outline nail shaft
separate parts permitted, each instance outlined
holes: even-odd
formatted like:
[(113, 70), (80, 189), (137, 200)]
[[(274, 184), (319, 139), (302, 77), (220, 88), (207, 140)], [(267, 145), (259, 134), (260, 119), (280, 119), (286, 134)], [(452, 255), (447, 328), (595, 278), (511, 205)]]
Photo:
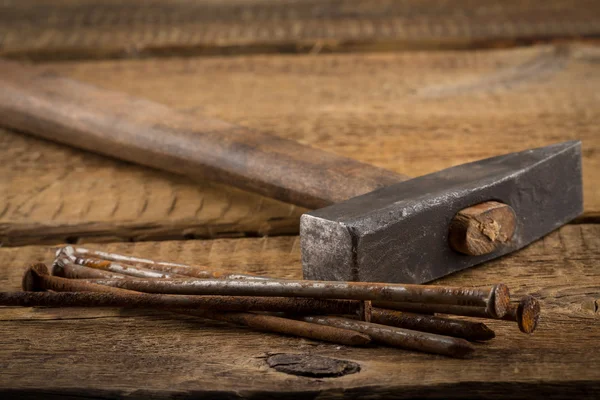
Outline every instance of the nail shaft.
[[(385, 325), (395, 326), (403, 328), (444, 335), (464, 338), (468, 340), (479, 341), (492, 339), (496, 335), (485, 324), (466, 321), (454, 320), (446, 318), (427, 316), (381, 309), (371, 309), (371, 301), (361, 301), (359, 311), (360, 319), (367, 322), (373, 322)], [(76, 262), (82, 264), (82, 257), (77, 257)], [(371, 317), (375, 319), (370, 321)]]
[[(405, 310), (429, 314), (442, 313), (468, 316), (516, 321), (521, 331), (531, 334), (537, 326), (540, 310), (539, 303), (529, 296), (523, 299), (518, 305), (508, 303), (509, 297), (505, 285), (498, 285), (492, 289), (485, 308), (470, 305), (405, 302), (375, 301), (374, 304), (388, 309), (375, 309), (375, 313), (371, 313), (371, 305), (369, 301), (362, 301), (358, 312), (363, 321), (368, 321), (371, 316), (379, 323), (395, 326), (475, 340), (488, 340), (494, 337), (494, 333), (485, 324), (410, 313)], [(67, 255), (79, 265), (103, 269), (114, 265), (112, 271), (120, 271), (136, 277), (149, 278), (169, 278), (183, 276), (202, 278), (271, 280), (275, 279), (244, 274), (227, 274), (203, 270), (184, 264), (169, 263), (81, 248), (66, 246), (56, 254)], [(107, 278), (109, 277), (80, 269), (74, 274), (71, 267), (71, 276), (81, 278)], [(389, 309), (403, 310), (400, 314)]]
[[(183, 275), (161, 272), (139, 266), (132, 266), (92, 256), (88, 256), (77, 254), (74, 248), (70, 246), (66, 246), (57, 251), (54, 264), (70, 264), (94, 269), (106, 273), (110, 272), (127, 276), (132, 276), (140, 278), (183, 278), (187, 276)], [(91, 275), (95, 273), (89, 271), (85, 272), (81, 275), (82, 270), (77, 270), (75, 276), (84, 275)]]
[(145, 268), (170, 274), (175, 274), (203, 279), (252, 279), (259, 280), (268, 279), (263, 277), (247, 274), (234, 274), (203, 270), (197, 267), (183, 264), (155, 261), (153, 260), (105, 252), (78, 247), (66, 246), (60, 250), (73, 256), (95, 258), (104, 260), (117, 262), (130, 267)]
[(459, 320), (427, 315), (423, 315), (377, 308), (372, 308), (371, 322), (378, 324), (398, 327), (412, 330), (462, 338), (472, 341), (484, 341), (493, 339), (496, 334), (483, 323)]
[[(364, 345), (370, 342), (370, 336), (353, 331), (340, 328), (322, 326), (280, 317), (240, 312), (215, 312), (223, 303), (223, 299), (206, 297), (186, 296), (157, 295), (141, 293), (92, 284), (83, 287), (77, 281), (50, 276), (45, 265), (37, 264), (28, 269), (23, 279), (24, 288), (33, 290), (52, 289), (86, 289), (91, 291), (77, 292), (42, 292), (22, 292), (0, 293), (0, 305), (41, 306), (54, 306), (58, 307), (73, 306), (105, 307), (105, 306), (153, 308), (165, 308), (175, 312), (235, 323), (266, 331), (286, 334), (354, 346)], [(300, 302), (284, 297), (283, 302), (292, 306), (288, 312), (298, 312), (298, 307), (306, 306), (306, 311), (320, 308), (310, 299), (298, 299)], [(227, 310), (236, 310), (235, 300), (242, 300), (238, 305), (242, 309), (248, 306), (252, 309), (259, 308), (254, 306), (261, 300), (247, 297), (226, 299)], [(194, 306), (194, 301), (203, 301), (209, 309), (204, 310), (198, 309), (192, 310), (188, 308)], [(337, 302), (343, 305), (351, 305), (355, 310), (359, 306), (358, 302)], [(278, 298), (266, 298), (267, 302), (277, 302)], [(181, 307), (171, 308), (174, 303), (179, 303)], [(69, 281), (73, 286), (68, 285), (63, 281)], [(333, 302), (325, 300), (326, 304)], [(279, 310), (281, 304), (277, 304)]]
[(517, 303), (508, 303), (506, 310), (506, 314), (499, 318), (491, 314), (488, 309), (481, 307), (475, 307), (445, 304), (414, 303), (381, 301), (372, 303), (379, 307), (407, 312), (431, 314), (445, 314), (490, 319), (499, 319), (517, 322), (520, 330), (525, 333), (531, 333), (536, 329), (540, 315), (540, 306), (538, 301), (531, 296), (526, 296)]
[(501, 317), (505, 314), (509, 301), (508, 289), (502, 284), (497, 285), (490, 289), (478, 289), (424, 285), (407, 285), (361, 282), (313, 281), (281, 280), (240, 280), (218, 279), (163, 279), (159, 280), (145, 279), (127, 279), (121, 280), (99, 279), (88, 282), (143, 292), (173, 294), (198, 295), (268, 296), (329, 298), (330, 299), (381, 300), (408, 302), (437, 303), (486, 307), (491, 314)]
[[(245, 295), (270, 295), (267, 291), (277, 291), (277, 283), (281, 284), (278, 290), (291, 290), (293, 285), (303, 285), (308, 293), (312, 283), (323, 286), (327, 284), (327, 288), (317, 288), (317, 293), (297, 294), (279, 293), (283, 296), (324, 297), (337, 289), (344, 291), (338, 284), (354, 285), (345, 289), (347, 296), (331, 293), (331, 298), (347, 298), (363, 300), (383, 300), (391, 295), (385, 291), (391, 285), (372, 283), (319, 282), (282, 280), (239, 274), (221, 274), (209, 271), (201, 271), (203, 279), (230, 277), (273, 282), (273, 285), (266, 284), (261, 287), (266, 291), (246, 294), (240, 286), (244, 286), (249, 291), (251, 285), (234, 285), (224, 290), (239, 290), (235, 292), (211, 293), (208, 287), (212, 286), (214, 290), (218, 290), (210, 282), (200, 283), (203, 288), (197, 288), (202, 291), (194, 293), (192, 288), (176, 287), (176, 282), (157, 285), (143, 289), (143, 283), (127, 283), (135, 290), (153, 292), (180, 294), (222, 294)], [(505, 315), (509, 300), (509, 294), (508, 289), (505, 285), (499, 284), (490, 289), (483, 290), (425, 285), (404, 285), (405, 291), (410, 292), (410, 298), (405, 301), (415, 302), (414, 297), (422, 296), (424, 302), (465, 305), (474, 306), (480, 305), (485, 306), (489, 314), (498, 317)], [(105, 260), (117, 260), (145, 265), (151, 269), (161, 266), (172, 272), (175, 267), (182, 275), (191, 276), (195, 275), (192, 267), (186, 265), (160, 262), (81, 248), (74, 248), (67, 246), (62, 250), (70, 254), (86, 255), (101, 258)], [(363, 285), (361, 289), (373, 292), (371, 297), (355, 296), (348, 294), (353, 290), (360, 290), (359, 285)], [(375, 296), (377, 290), (381, 292), (379, 296)], [(111, 284), (106, 281), (100, 284)], [(259, 290), (256, 285), (254, 290)]]
[(134, 277), (154, 279), (159, 278), (184, 278), (187, 276), (174, 273), (161, 272), (139, 267), (135, 267), (111, 261), (88, 257), (75, 257), (73, 262), (79, 265), (87, 267), (121, 274)]
[(66, 246), (58, 250), (57, 254), (60, 252), (65, 252), (72, 255), (84, 256), (100, 258), (106, 260), (118, 262), (124, 262), (130, 264), (153, 265), (176, 266), (180, 266), (190, 268), (190, 266), (183, 264), (171, 263), (155, 261), (147, 259), (105, 252), (98, 250), (89, 249), (80, 247)]
[[(69, 279), (50, 275), (46, 265), (39, 263), (33, 265), (25, 271), (22, 281), (22, 289), (28, 291), (37, 291), (52, 290), (58, 292), (77, 292), (100, 291), (108, 293), (123, 293), (122, 289), (101, 285), (94, 284), (82, 279)], [(134, 291), (127, 290), (127, 292), (135, 293)]]
[[(485, 324), (467, 321), (455, 320), (439, 317), (421, 315), (378, 308), (372, 309), (369, 301), (363, 301), (359, 303), (358, 313), (363, 321), (393, 326), (420, 331), (450, 336), (463, 338), (474, 341), (480, 341), (489, 340), (495, 337), (494, 332), (488, 328)], [(348, 314), (354, 314), (353, 310), (349, 310)], [(90, 269), (85, 267), (79, 267), (83, 268)]]
[(223, 296), (170, 295), (141, 293), (129, 290), (91, 283), (87, 280), (77, 279), (68, 279), (49, 275), (46, 267), (42, 264), (36, 264), (27, 270), (23, 279), (23, 289), (27, 291), (37, 291), (52, 290), (56, 292), (96, 292), (101, 291), (122, 296), (124, 292), (129, 292), (130, 296), (112, 297), (98, 297), (94, 305), (88, 303), (83, 306), (108, 306), (139, 308), (162, 308), (166, 309), (179, 308), (196, 308), (229, 311), (270, 311), (302, 314), (315, 313), (361, 316), (361, 306), (359, 301), (280, 297), (263, 297), (247, 296), (241, 297)]
[(432, 314), (436, 313), (475, 317), (479, 318), (498, 319), (488, 312), (487, 307), (478, 307), (458, 305), (449, 304), (429, 303), (405, 302), (383, 301), (375, 301), (372, 305), (383, 308), (408, 312), (428, 314)]
[(52, 275), (72, 279), (122, 279), (126, 278), (125, 276), (101, 270), (94, 269), (76, 264), (69, 259), (62, 257), (57, 257), (52, 266)]
[[(192, 310), (175, 308), (168, 310), (180, 313), (210, 319), (219, 320), (247, 326), (265, 331), (280, 333), (354, 346), (364, 345), (370, 342), (369, 336), (355, 331), (333, 327), (323, 327), (310, 323), (272, 316), (238, 312), (217, 312), (210, 310)], [(137, 295), (124, 295), (112, 293), (86, 292), (64, 292), (60, 293), (46, 292), (0, 292), (0, 306), (47, 307), (117, 307), (140, 308), (154, 308), (151, 303), (143, 301), (139, 302), (133, 299)], [(141, 294), (142, 297), (151, 296)]]
[(250, 313), (228, 312), (215, 312), (211, 310), (181, 310), (181, 312), (187, 314), (209, 319), (224, 321), (253, 328), (258, 330), (279, 333), (353, 346), (359, 346), (368, 344), (371, 340), (369, 336), (352, 330), (320, 325), (307, 322), (273, 316)]
[(373, 341), (400, 348), (414, 350), (460, 358), (464, 358), (471, 354), (474, 350), (473, 346), (463, 339), (444, 336), (394, 327), (387, 326), (344, 318), (324, 316), (307, 316), (299, 318), (303, 321), (357, 331), (369, 335)]
[[(433, 333), (443, 334), (456, 337), (461, 337), (471, 340), (489, 340), (495, 336), (494, 332), (488, 328), (485, 324), (431, 316), (427, 316), (403, 312), (399, 313), (389, 310), (377, 309), (377, 313), (378, 323)], [(92, 254), (96, 256), (107, 256), (116, 259), (120, 258), (134, 261), (139, 263), (143, 260), (143, 264), (152, 268), (161, 263), (157, 262), (101, 252), (93, 253), (93, 251), (81, 248), (72, 249), (70, 253), (75, 253), (80, 252), (84, 254)], [(369, 301), (363, 301), (361, 304), (362, 307), (360, 312), (361, 320), (369, 322), (369, 317), (372, 316), (371, 309), (371, 305)], [(180, 264), (175, 266), (181, 268), (180, 272), (187, 276), (194, 276), (193, 272), (194, 268)], [(491, 315), (486, 308), (481, 308), (486, 316)], [(76, 257), (77, 263), (82, 263), (82, 257)], [(219, 276), (218, 274), (207, 271), (203, 271), (215, 276)], [(472, 307), (468, 307), (467, 312), (474, 309)], [(273, 278), (260, 278), (268, 280)], [(132, 269), (137, 267), (130, 266)], [(463, 308), (464, 306), (455, 306)], [(170, 267), (167, 268), (171, 271)]]

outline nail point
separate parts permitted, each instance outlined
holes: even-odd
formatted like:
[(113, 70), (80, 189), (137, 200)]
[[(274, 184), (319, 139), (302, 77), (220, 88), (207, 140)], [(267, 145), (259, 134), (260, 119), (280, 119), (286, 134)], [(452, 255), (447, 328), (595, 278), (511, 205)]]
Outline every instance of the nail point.
[(483, 341), (485, 341), (490, 340), (496, 337), (495, 332), (482, 322), (479, 327), (481, 328), (480, 335), (478, 339), (478, 340)]
[(467, 358), (472, 355), (475, 350), (474, 346), (473, 346), (467, 341), (463, 339), (456, 339), (455, 343), (450, 345), (449, 350), (453, 355), (454, 357), (461, 358)]

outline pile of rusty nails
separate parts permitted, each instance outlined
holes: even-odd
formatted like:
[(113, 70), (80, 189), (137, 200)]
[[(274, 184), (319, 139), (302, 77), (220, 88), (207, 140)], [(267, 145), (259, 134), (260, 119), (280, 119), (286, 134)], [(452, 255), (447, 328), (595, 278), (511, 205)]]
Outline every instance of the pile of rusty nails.
[(0, 305), (8, 306), (85, 307), (114, 307), (159, 309), (237, 324), (260, 330), (354, 346), (366, 345), (371, 342), (407, 349), (461, 358), (469, 356), (475, 349), (470, 342), (485, 341), (495, 338), (495, 333), (483, 323), (435, 315), (443, 314), (515, 321), (522, 332), (532, 333), (536, 328), (540, 312), (540, 305), (532, 296), (525, 296), (518, 302), (511, 302), (508, 289), (503, 283), (484, 289), (427, 285), (313, 281), (275, 279), (243, 274), (222, 274), (187, 265), (161, 262), (82, 248), (67, 246), (57, 251), (51, 274), (43, 263), (32, 265), (23, 276), (23, 292), (0, 292)]

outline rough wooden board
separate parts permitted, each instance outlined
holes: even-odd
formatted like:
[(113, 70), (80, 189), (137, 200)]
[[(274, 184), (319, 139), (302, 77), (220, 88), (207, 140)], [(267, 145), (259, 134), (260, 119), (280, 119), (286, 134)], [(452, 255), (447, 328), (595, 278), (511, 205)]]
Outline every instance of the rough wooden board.
[(589, 0), (570, 1), (562, 0), (523, 2), (518, 0), (484, 2), (468, 0), (455, 1), (411, 0), (401, 2), (340, 0), (325, 2), (317, 0), (294, 1), (288, 0), (275, 2), (264, 0), (203, 1), (135, 0), (123, 1), (77, 0), (6, 0), (0, 6), (0, 55), (17, 58), (29, 58), (39, 60), (120, 57), (137, 57), (148, 55), (246, 54), (251, 53), (309, 52), (458, 48), (467, 48), (530, 43), (539, 40), (590, 37), (600, 35), (600, 8), (597, 1)]
[[(52, 64), (46, 68), (111, 89), (121, 90), (161, 102), (191, 113), (215, 116), (414, 176), (426, 174), (447, 167), (495, 155), (577, 138), (583, 139), (586, 222), (595, 221), (600, 210), (600, 137), (598, 133), (600, 78), (600, 50), (596, 47), (574, 45), (561, 47), (541, 46), (532, 48), (495, 51), (309, 56), (261, 56), (226, 58), (118, 61)], [(74, 241), (140, 240), (228, 235), (278, 234), (296, 232), (301, 209), (210, 183), (200, 183), (111, 160), (0, 129), (0, 211), (0, 239), (4, 245)]]
[[(73, 396), (190, 397), (209, 393), (220, 398), (257, 397), (277, 394), (298, 397), (326, 398), (344, 394), (355, 397), (386, 396), (399, 398), (431, 396), (438, 398), (541, 396), (549, 397), (582, 396), (591, 397), (600, 390), (600, 352), (596, 351), (600, 335), (599, 312), (586, 306), (599, 298), (600, 280), (597, 265), (600, 260), (600, 225), (568, 225), (518, 253), (447, 278), (437, 283), (469, 285), (487, 285), (500, 281), (507, 283), (515, 296), (531, 293), (542, 301), (543, 313), (539, 330), (532, 336), (520, 334), (513, 323), (490, 321), (498, 336), (488, 344), (478, 344), (475, 357), (470, 360), (458, 360), (381, 347), (360, 349), (260, 333), (219, 323), (141, 311), (95, 310), (88, 315), (81, 309), (48, 309), (10, 308), (0, 310), (0, 388), (15, 394), (69, 394)], [(301, 276), (297, 236), (272, 238), (125, 244), (102, 245), (101, 249), (172, 261), (209, 265), (216, 270), (246, 272), (291, 278)], [(303, 353), (345, 359), (361, 363), (361, 372), (340, 378), (316, 379), (291, 376), (271, 370), (263, 359), (268, 353)], [(31, 247), (0, 249), (0, 289), (17, 290), (24, 264), (36, 261), (50, 261), (52, 254), (51, 247)]]
[(187, 179), (99, 156), (0, 129), (0, 146), (3, 160), (9, 160), (0, 167), (3, 177), (0, 181), (0, 239), (5, 245), (16, 245), (24, 243), (55, 243), (63, 241), (103, 241), (169, 239), (297, 233), (300, 210), (295, 206), (207, 182), (194, 183)]

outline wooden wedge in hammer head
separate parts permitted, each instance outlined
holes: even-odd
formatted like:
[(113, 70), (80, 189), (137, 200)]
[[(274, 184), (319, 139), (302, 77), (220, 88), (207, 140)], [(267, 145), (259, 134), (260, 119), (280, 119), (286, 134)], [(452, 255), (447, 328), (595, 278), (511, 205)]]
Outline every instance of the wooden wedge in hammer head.
[(520, 249), (582, 213), (581, 147), (578, 141), (557, 144), (462, 165), (415, 179), (281, 138), (208, 117), (198, 117), (175, 111), (163, 105), (117, 92), (102, 89), (38, 69), (0, 60), (0, 125), (75, 147), (197, 179), (217, 181), (311, 209), (322, 208), (303, 215), (300, 224), (301, 248), (305, 279), (423, 283)]

